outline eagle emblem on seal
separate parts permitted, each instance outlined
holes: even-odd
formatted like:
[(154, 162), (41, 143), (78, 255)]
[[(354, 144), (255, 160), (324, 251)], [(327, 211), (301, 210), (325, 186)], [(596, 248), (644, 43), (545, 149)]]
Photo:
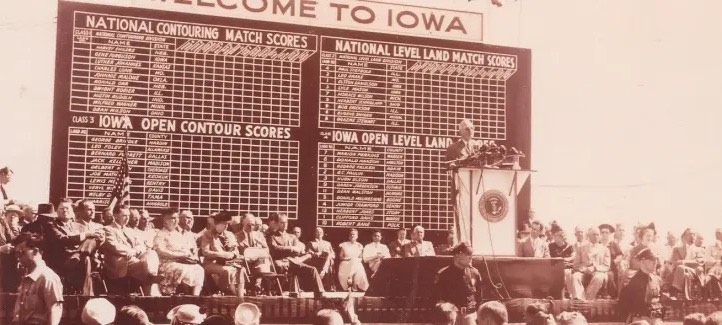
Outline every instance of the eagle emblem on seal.
[(509, 203), (507, 197), (501, 192), (497, 190), (489, 190), (484, 192), (479, 201), (479, 210), (483, 218), (489, 222), (499, 222), (505, 218), (509, 209)]

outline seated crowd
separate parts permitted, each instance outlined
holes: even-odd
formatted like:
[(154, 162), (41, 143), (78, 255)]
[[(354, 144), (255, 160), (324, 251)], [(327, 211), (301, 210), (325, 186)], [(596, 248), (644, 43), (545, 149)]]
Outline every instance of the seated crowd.
[(448, 237), (450, 242), (435, 249), (431, 242), (424, 240), (424, 228), (416, 226), (408, 240), (405, 229), (398, 229), (396, 239), (385, 245), (380, 231), (373, 232), (370, 242), (365, 245), (360, 244), (357, 229), (349, 229), (348, 241), (334, 245), (324, 239), (324, 228), (315, 228), (313, 239), (305, 243), (300, 240), (301, 228), (295, 227), (289, 232), (288, 216), (281, 214), (270, 214), (266, 224), (251, 213), (235, 216), (227, 212), (214, 213), (207, 217), (207, 227), (198, 233), (193, 232), (194, 217), (192, 211), (171, 209), (163, 210), (157, 220), (152, 220), (147, 210), (119, 206), (96, 215), (95, 205), (91, 200), (83, 199), (76, 202), (66, 198), (55, 205), (41, 204), (36, 208), (12, 203), (0, 210), (0, 253), (3, 269), (0, 279), (0, 290), (13, 293), (21, 283), (25, 268), (16, 259), (18, 240), (26, 240), (30, 236), (42, 253), (44, 263), (59, 276), (64, 293), (92, 295), (98, 292), (125, 293), (124, 289), (132, 288), (139, 293), (152, 296), (182, 294), (198, 295), (219, 293), (238, 296), (265, 294), (271, 291), (282, 293), (282, 282), (293, 295), (304, 289), (318, 296), (329, 290), (366, 291), (369, 285), (369, 279), (378, 270), (381, 259), (406, 256), (429, 256), (437, 254), (449, 254), (453, 244), (453, 236)]
[(517, 255), (523, 257), (559, 257), (565, 260), (565, 280), (566, 296), (571, 299), (590, 300), (601, 298), (617, 298), (620, 292), (640, 270), (642, 262), (637, 256), (643, 250), (649, 247), (658, 261), (652, 273), (661, 279), (660, 285), (666, 297), (673, 300), (687, 300), (700, 299), (719, 300), (722, 296), (722, 228), (715, 231), (716, 239), (713, 245), (706, 246), (701, 235), (688, 228), (681, 233), (679, 239), (671, 232), (667, 234), (665, 243), (659, 242), (655, 224), (638, 224), (633, 231), (633, 239), (625, 238), (625, 228), (621, 223), (615, 226), (604, 224), (586, 229), (576, 227), (574, 233), (575, 240), (569, 240), (564, 230), (555, 221), (548, 227), (538, 220), (532, 220), (530, 224), (518, 233)]

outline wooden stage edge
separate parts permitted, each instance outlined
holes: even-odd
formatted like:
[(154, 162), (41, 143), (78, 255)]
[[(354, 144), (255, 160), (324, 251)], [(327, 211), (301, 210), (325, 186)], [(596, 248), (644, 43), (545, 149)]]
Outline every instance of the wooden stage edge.
[[(146, 311), (153, 322), (161, 323), (166, 322), (165, 315), (173, 307), (181, 304), (190, 303), (205, 307), (211, 315), (219, 313), (233, 315), (236, 306), (242, 302), (253, 302), (261, 308), (263, 323), (311, 323), (313, 315), (321, 308), (339, 307), (347, 293), (327, 293), (324, 299), (317, 300), (303, 296), (298, 298), (282, 297), (247, 297), (243, 298), (220, 296), (204, 297), (182, 296), (160, 297), (122, 296), (100, 296), (109, 300), (117, 307), (128, 305), (137, 305)], [(422, 323), (429, 322), (433, 301), (400, 297), (364, 297), (356, 293), (355, 302), (357, 313), (363, 323)], [(523, 298), (504, 301), (509, 312), (510, 322), (523, 322), (523, 314), (527, 305), (538, 302), (548, 305), (549, 309), (557, 314), (563, 311), (578, 311), (584, 314), (590, 323), (615, 322), (622, 321), (616, 312), (616, 301), (604, 299), (588, 301), (554, 300)], [(689, 313), (698, 312), (706, 314), (722, 309), (722, 302), (690, 301), (669, 301), (665, 304), (666, 310), (665, 320), (680, 321)], [(65, 296), (63, 324), (78, 324), (81, 311), (86, 301), (92, 297), (85, 296)], [(4, 293), (0, 297), (0, 324), (10, 323), (14, 303), (17, 295)]]

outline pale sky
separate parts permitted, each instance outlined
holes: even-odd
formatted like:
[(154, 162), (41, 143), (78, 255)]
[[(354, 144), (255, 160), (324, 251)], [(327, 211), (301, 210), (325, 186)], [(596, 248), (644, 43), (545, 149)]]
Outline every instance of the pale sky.
[[(400, 2), (485, 13), (485, 43), (532, 49), (532, 130), (533, 168), (539, 171), (532, 176), (532, 205), (540, 218), (559, 220), (563, 225), (596, 224), (600, 221), (619, 222), (654, 221), (663, 228), (679, 233), (684, 225), (700, 228), (709, 242), (714, 227), (722, 227), (722, 171), (722, 129), (718, 125), (722, 119), (722, 18), (722, 0), (681, 1), (562, 0), (556, 1), (526, 0), (507, 0), (502, 8), (491, 7), (486, 0), (422, 0)], [(10, 165), (16, 172), (13, 190), (19, 198), (36, 203), (46, 201), (48, 192), (55, 51), (55, 2), (14, 1), (6, 4), (0, 14), (0, 72), (0, 113), (2, 117), (0, 165)]]

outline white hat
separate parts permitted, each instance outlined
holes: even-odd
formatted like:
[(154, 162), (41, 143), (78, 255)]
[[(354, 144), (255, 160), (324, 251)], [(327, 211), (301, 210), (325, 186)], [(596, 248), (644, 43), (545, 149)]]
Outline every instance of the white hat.
[(474, 126), (471, 120), (467, 119), (463, 119), (459, 124), (459, 128), (460, 130), (467, 129), (474, 129)]
[(5, 212), (6, 214), (12, 212), (16, 213), (20, 215), (23, 215), (24, 213), (23, 209), (21, 209), (18, 205), (12, 204), (5, 206)]
[(206, 315), (200, 312), (200, 307), (196, 305), (192, 304), (184, 304), (174, 307), (167, 315), (167, 319), (170, 320), (172, 325), (174, 320), (184, 323), (196, 324), (200, 324), (206, 317)]
[(251, 303), (242, 303), (237, 306), (234, 315), (234, 321), (235, 325), (253, 325), (260, 324), (261, 311), (255, 304)]
[(82, 311), (81, 318), (82, 323), (86, 325), (104, 325), (113, 323), (115, 319), (116, 309), (107, 299), (101, 298), (94, 298), (87, 301)]

